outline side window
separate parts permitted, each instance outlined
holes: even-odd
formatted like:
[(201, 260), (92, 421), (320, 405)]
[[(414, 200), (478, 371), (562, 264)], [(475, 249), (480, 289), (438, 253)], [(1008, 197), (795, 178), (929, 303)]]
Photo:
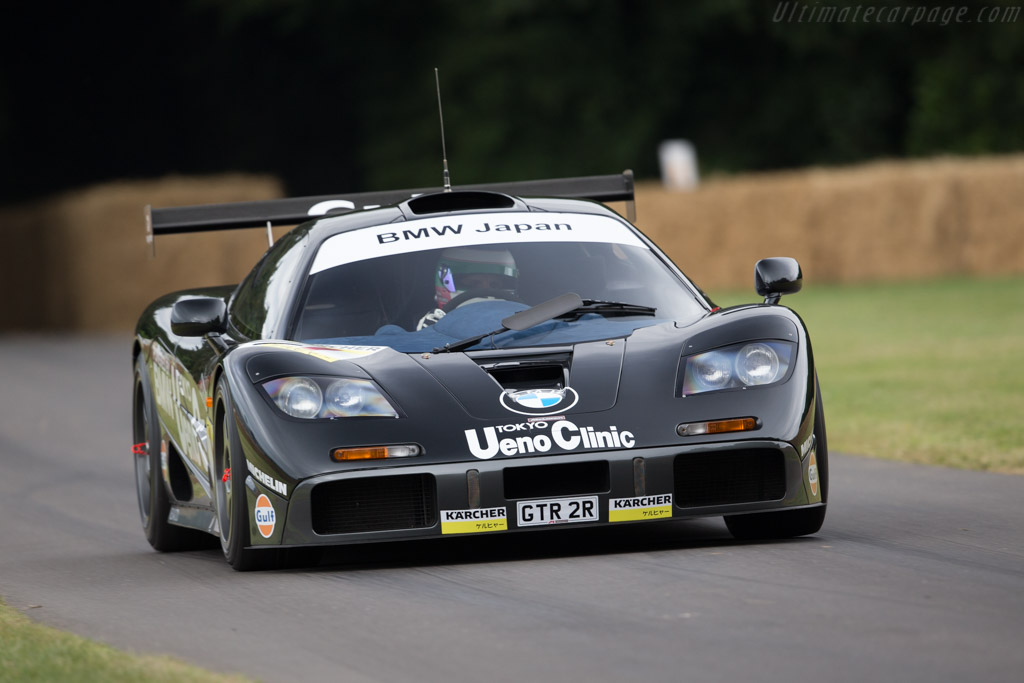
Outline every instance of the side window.
[(233, 303), (230, 314), (231, 323), (250, 339), (258, 337), (266, 318), (266, 307), (261, 305), (263, 302), (259, 300), (254, 283), (258, 279), (264, 268), (270, 252), (267, 251), (241, 285)]
[(236, 328), (250, 339), (263, 339), (272, 334), (290, 297), (293, 282), (307, 242), (307, 231), (297, 228), (280, 239), (272, 248), (268, 250), (240, 286), (230, 312), (231, 322)]
[(397, 325), (407, 330), (415, 328), (415, 324), (425, 312), (434, 308), (434, 269), (440, 251), (434, 250), (359, 261), (325, 270), (310, 276), (304, 300), (299, 310), (292, 338), (300, 340), (321, 340), (331, 338), (374, 335), (379, 328), (388, 324)]

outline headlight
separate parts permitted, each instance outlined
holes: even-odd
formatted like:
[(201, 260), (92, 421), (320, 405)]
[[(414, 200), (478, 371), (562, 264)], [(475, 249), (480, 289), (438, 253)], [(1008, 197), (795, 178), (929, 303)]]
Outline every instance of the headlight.
[(778, 353), (769, 345), (761, 343), (748, 344), (741, 348), (736, 360), (735, 365), (738, 378), (746, 385), (759, 385), (773, 383), (778, 377), (781, 366)]
[(312, 379), (301, 377), (283, 379), (271, 394), (280, 409), (287, 414), (299, 418), (316, 418), (319, 414), (323, 404), (323, 396), (320, 388)]
[(700, 386), (708, 390), (723, 388), (729, 385), (732, 380), (734, 363), (730, 354), (713, 351), (695, 356), (693, 360), (693, 371), (696, 379)]
[(373, 416), (398, 418), (396, 410), (371, 381), (359, 379), (319, 377), (285, 377), (265, 382), (262, 386), (279, 409), (289, 416), (305, 419), (331, 419), (341, 417), (362, 417)]
[(682, 392), (683, 396), (722, 389), (771, 384), (780, 381), (787, 376), (795, 344), (781, 341), (766, 341), (734, 345), (687, 357), (686, 361)]
[(342, 378), (333, 380), (326, 390), (326, 407), (328, 417), (375, 416), (398, 417), (394, 409), (387, 400), (370, 381), (364, 380)]
[(332, 382), (327, 391), (327, 408), (330, 413), (341, 416), (354, 415), (358, 414), (364, 403), (364, 389), (362, 385), (353, 380), (341, 379)]

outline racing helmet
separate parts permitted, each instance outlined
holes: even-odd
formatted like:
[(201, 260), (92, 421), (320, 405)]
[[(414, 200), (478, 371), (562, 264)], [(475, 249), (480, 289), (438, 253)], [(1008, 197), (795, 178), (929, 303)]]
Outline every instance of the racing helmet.
[(438, 308), (443, 308), (456, 297), (469, 290), (487, 290), (489, 295), (516, 298), (517, 293), (518, 273), (514, 258), (508, 250), (500, 248), (474, 247), (457, 247), (444, 250), (439, 259), (435, 274), (435, 300)]

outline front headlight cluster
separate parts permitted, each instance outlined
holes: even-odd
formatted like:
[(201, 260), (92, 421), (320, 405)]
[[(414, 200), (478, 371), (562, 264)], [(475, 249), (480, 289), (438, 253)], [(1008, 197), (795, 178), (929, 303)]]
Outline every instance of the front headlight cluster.
[(327, 419), (343, 417), (398, 417), (396, 410), (371, 381), (361, 379), (298, 376), (275, 379), (265, 382), (262, 386), (280, 410), (292, 417), (306, 419)]
[(725, 347), (688, 357), (686, 360), (682, 391), (683, 396), (718, 390), (770, 384), (782, 380), (787, 376), (795, 346), (792, 342), (770, 341), (761, 341)]

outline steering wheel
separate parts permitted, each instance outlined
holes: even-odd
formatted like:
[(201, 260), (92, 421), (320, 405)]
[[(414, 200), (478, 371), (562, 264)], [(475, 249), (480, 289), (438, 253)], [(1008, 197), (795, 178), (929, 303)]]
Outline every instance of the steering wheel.
[(522, 303), (520, 299), (510, 294), (509, 290), (499, 289), (475, 288), (466, 290), (455, 297), (441, 307), (444, 312), (449, 313), (472, 299), (483, 298), (497, 299)]

